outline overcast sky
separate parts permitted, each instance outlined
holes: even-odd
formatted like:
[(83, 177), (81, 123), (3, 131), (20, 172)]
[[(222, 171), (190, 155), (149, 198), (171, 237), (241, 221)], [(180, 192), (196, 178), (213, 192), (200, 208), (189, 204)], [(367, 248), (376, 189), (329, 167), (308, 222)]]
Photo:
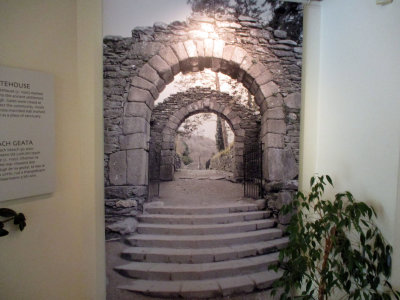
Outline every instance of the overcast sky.
[(118, 35), (130, 38), (132, 29), (137, 26), (151, 26), (158, 21), (168, 23), (177, 20), (183, 21), (189, 16), (191, 11), (190, 7), (186, 4), (186, 0), (103, 0), (103, 35)]

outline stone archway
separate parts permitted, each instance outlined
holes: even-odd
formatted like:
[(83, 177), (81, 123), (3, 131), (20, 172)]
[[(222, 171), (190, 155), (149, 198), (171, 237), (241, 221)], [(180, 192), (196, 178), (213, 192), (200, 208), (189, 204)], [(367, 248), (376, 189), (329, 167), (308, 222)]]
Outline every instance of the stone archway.
[[(153, 111), (151, 131), (151, 151), (156, 151), (161, 153), (160, 180), (173, 180), (174, 168), (175, 140), (177, 130), (183, 121), (192, 115), (200, 113), (213, 113), (220, 116), (227, 121), (234, 134), (234, 165), (233, 170), (235, 179), (241, 179), (243, 170), (243, 154), (244, 148), (258, 143), (260, 130), (260, 116), (255, 112), (236, 102), (233, 97), (228, 94), (216, 91), (206, 88), (192, 88), (182, 93), (178, 93), (169, 97), (168, 99), (156, 107)], [(158, 168), (150, 163), (149, 168)]]
[[(286, 132), (286, 125), (284, 120), (283, 103), (282, 98), (278, 94), (279, 88), (273, 80), (272, 75), (263, 64), (252, 58), (245, 50), (238, 46), (226, 45), (223, 40), (205, 39), (207, 40), (189, 40), (171, 45), (162, 49), (146, 63), (132, 80), (127, 102), (124, 108), (123, 133), (121, 140), (122, 149), (126, 151), (126, 183), (130, 185), (147, 185), (148, 144), (149, 140), (148, 128), (150, 115), (159, 94), (167, 84), (173, 81), (175, 75), (181, 72), (189, 72), (198, 71), (205, 68), (210, 68), (216, 72), (221, 72), (228, 75), (242, 83), (255, 96), (255, 100), (263, 115), (261, 127), (266, 132), (262, 139), (266, 149), (266, 156), (263, 160), (267, 162), (266, 170), (277, 168), (273, 164), (280, 164), (278, 155), (272, 162), (268, 160), (269, 149), (283, 146), (283, 137)], [(269, 171), (265, 172), (267, 179), (275, 179), (269, 177)]]
[(261, 127), (259, 140), (264, 143), (264, 179), (268, 190), (276, 193), (294, 187), (292, 180), (296, 178), (298, 166), (301, 65), (301, 44), (297, 41), (288, 40), (285, 34), (262, 26), (256, 20), (231, 17), (225, 18), (210, 18), (202, 16), (192, 16), (185, 22), (174, 22), (170, 24), (155, 24), (151, 27), (137, 27), (132, 32), (132, 37), (108, 37), (104, 38), (105, 152), (105, 190), (107, 199), (124, 199), (143, 196), (147, 194), (150, 120), (154, 106), (154, 102), (166, 85), (173, 81), (176, 74), (197, 71), (207, 68), (224, 73), (244, 84), (255, 97), (261, 113)]

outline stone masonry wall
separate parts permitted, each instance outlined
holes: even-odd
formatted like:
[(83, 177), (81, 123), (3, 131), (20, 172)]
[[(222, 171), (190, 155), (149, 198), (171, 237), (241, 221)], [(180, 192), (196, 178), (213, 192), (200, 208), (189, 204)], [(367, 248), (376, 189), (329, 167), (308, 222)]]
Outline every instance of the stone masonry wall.
[[(143, 199), (147, 196), (148, 156), (150, 133), (150, 120), (155, 100), (148, 101), (148, 97), (155, 99), (178, 71), (186, 72), (200, 70), (205, 67), (209, 67), (216, 71), (221, 71), (243, 83), (255, 97), (261, 113), (261, 141), (267, 145), (265, 155), (266, 190), (279, 194), (283, 190), (290, 190), (293, 186), (292, 180), (296, 179), (298, 171), (299, 116), (301, 77), (301, 43), (287, 39), (286, 32), (262, 26), (257, 20), (248, 17), (220, 16), (213, 18), (193, 14), (186, 22), (156, 23), (151, 27), (137, 27), (132, 32), (132, 37), (109, 36), (104, 38), (104, 132), (106, 217), (114, 220), (125, 213), (125, 208), (117, 207), (117, 202), (123, 206), (119, 200)], [(197, 50), (193, 49), (191, 45), (197, 45)], [(225, 53), (230, 54), (225, 61)]]

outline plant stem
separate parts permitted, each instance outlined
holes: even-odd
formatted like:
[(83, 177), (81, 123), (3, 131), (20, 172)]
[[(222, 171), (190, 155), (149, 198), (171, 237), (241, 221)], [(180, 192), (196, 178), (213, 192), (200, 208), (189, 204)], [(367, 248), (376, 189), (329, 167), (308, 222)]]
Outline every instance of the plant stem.
[(325, 278), (323, 274), (327, 267), (328, 258), (333, 246), (333, 244), (332, 240), (334, 236), (336, 233), (336, 226), (335, 226), (331, 228), (330, 233), (326, 241), (322, 266), (320, 274), (321, 278), (319, 286), (318, 297), (319, 300), (323, 300), (326, 292), (326, 285)]

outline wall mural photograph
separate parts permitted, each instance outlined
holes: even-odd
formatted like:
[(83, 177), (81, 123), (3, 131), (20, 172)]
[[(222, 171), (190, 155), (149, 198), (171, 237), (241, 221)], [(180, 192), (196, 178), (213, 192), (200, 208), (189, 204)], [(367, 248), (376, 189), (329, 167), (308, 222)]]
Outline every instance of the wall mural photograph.
[(298, 180), (303, 27), (303, 4), (270, 0), (156, 0), (118, 1), (104, 0), (104, 38), (103, 43), (104, 83), (104, 168), (107, 275), (107, 299), (127, 299), (188, 298), (273, 299), (270, 295), (271, 285), (282, 274), (267, 267), (277, 261), (279, 250), (289, 241), (282, 233), (290, 219), (279, 211), (283, 204), (289, 202), (297, 190)]

